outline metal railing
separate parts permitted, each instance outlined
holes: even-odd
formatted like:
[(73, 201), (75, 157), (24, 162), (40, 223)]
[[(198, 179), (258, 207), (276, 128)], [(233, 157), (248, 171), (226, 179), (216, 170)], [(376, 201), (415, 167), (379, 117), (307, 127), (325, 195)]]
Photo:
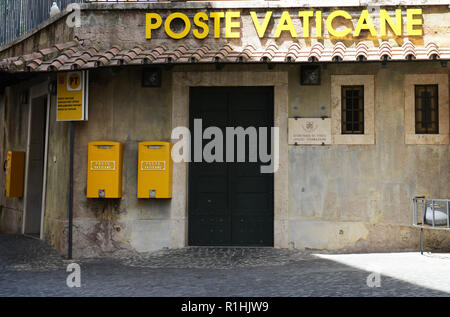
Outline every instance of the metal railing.
[(159, 0), (76, 0), (0, 0), (0, 47), (16, 39), (22, 35), (33, 29), (50, 17), (50, 9), (53, 3), (56, 2), (59, 8), (64, 11), (70, 3), (121, 3), (152, 2), (156, 2)]
[(0, 0), (0, 46), (4, 45), (16, 39), (27, 32), (31, 30), (50, 17), (50, 9), (53, 2), (56, 2), (61, 10), (65, 9), (69, 3), (79, 3), (86, 2), (86, 0)]
[(424, 197), (413, 197), (413, 226), (420, 228), (420, 247), (422, 255), (423, 253), (423, 233), (424, 229), (446, 230), (450, 230), (450, 199), (427, 199)]

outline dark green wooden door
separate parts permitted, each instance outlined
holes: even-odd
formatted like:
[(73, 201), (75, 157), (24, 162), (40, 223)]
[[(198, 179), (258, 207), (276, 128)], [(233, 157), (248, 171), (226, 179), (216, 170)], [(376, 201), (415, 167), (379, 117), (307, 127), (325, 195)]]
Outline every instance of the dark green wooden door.
[[(189, 245), (204, 246), (273, 246), (273, 174), (264, 174), (260, 172), (261, 163), (258, 156), (258, 162), (249, 162), (249, 138), (246, 138), (246, 153), (244, 162), (237, 162), (236, 138), (234, 144), (234, 162), (226, 162), (226, 148), (223, 152), (223, 162), (190, 162), (189, 169)], [(209, 127), (217, 127), (222, 130), (225, 146), (226, 138), (226, 127), (254, 127), (258, 130), (262, 127), (268, 127), (268, 146), (270, 150), (270, 129), (273, 125), (273, 87), (200, 87), (190, 89), (190, 126), (192, 138), (194, 135), (194, 119), (202, 119), (202, 132)], [(192, 160), (194, 157), (194, 140), (191, 144)], [(259, 135), (258, 142), (252, 143), (258, 153)], [(202, 148), (211, 141), (203, 140)]]

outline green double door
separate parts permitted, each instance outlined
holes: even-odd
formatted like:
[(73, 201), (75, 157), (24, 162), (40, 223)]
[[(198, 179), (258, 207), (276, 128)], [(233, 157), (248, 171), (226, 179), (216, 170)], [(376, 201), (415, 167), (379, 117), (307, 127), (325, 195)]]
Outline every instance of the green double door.
[[(257, 155), (257, 162), (251, 162), (249, 156), (251, 149), (259, 154), (260, 134), (256, 135), (259, 141), (249, 144), (250, 138), (246, 136), (245, 149), (245, 162), (237, 162), (237, 137), (234, 137), (234, 162), (226, 162), (227, 153), (226, 148), (226, 127), (255, 127), (258, 132), (260, 128), (267, 128), (267, 152), (271, 153), (271, 128), (273, 124), (273, 87), (198, 87), (190, 89), (190, 125), (192, 141), (191, 146), (192, 161), (189, 165), (189, 191), (188, 203), (189, 215), (188, 219), (189, 245), (194, 246), (273, 246), (274, 197), (273, 186), (273, 173), (261, 173), (261, 166), (269, 164), (260, 161), (260, 155)], [(204, 156), (201, 162), (193, 162), (195, 149), (194, 130), (194, 119), (202, 119), (202, 132), (209, 127), (218, 127), (223, 133), (223, 162), (206, 162)], [(202, 143), (202, 148), (212, 140), (206, 138)], [(213, 151), (213, 154), (220, 155)]]

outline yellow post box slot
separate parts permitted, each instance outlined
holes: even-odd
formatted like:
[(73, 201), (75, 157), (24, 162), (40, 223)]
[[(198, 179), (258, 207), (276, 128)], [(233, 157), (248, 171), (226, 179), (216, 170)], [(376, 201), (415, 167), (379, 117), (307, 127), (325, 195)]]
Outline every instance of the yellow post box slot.
[(10, 198), (14, 197), (18, 198), (23, 196), (24, 175), (25, 159), (25, 152), (20, 152), (8, 151), (6, 160), (4, 164), (4, 170), (6, 174), (6, 197)]
[(172, 165), (171, 154), (172, 144), (168, 142), (139, 142), (138, 167), (138, 187), (137, 194), (138, 198), (172, 198)]
[(123, 147), (122, 143), (118, 142), (112, 142), (98, 141), (98, 142), (89, 142), (88, 153), (87, 191), (87, 198), (121, 198), (122, 194), (122, 169)]

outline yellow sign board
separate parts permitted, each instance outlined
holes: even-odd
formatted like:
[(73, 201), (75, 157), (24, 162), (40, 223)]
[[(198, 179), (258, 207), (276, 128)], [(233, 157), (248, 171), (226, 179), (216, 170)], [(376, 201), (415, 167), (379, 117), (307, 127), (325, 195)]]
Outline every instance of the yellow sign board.
[(80, 121), (87, 120), (88, 88), (88, 71), (76, 71), (72, 72), (57, 73), (57, 121)]

